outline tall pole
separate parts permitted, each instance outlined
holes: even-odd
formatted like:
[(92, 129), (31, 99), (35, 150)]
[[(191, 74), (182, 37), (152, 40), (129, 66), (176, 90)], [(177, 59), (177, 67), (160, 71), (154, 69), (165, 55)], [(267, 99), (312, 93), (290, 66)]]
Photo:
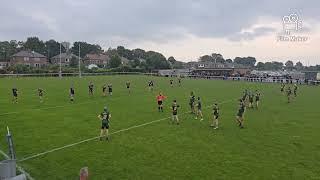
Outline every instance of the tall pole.
[(14, 148), (14, 146), (12, 136), (10, 132), (8, 126), (7, 129), (7, 140), (9, 151), (9, 156), (11, 160), (12, 158), (12, 160), (16, 159)]
[(59, 67), (60, 65), (59, 70), (59, 77), (62, 78), (62, 74), (61, 65), (61, 56), (62, 50), (61, 43), (59, 43), (60, 45), (60, 49), (59, 60), (60, 58)]
[(81, 63), (80, 52), (80, 42), (79, 45), (79, 64), (78, 62), (79, 66), (79, 78), (81, 78), (81, 66), (80, 61)]

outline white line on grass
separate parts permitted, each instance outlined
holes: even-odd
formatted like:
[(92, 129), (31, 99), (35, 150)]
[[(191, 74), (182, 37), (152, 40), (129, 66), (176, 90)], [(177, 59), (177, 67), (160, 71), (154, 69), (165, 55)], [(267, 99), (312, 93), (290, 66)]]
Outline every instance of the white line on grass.
[[(57, 151), (71, 147), (87, 142), (100, 138), (100, 136), (95, 136), (97, 137), (94, 137), (87, 139), (63, 146), (46, 151), (20, 159), (19, 162), (21, 162), (39, 157)], [(171, 117), (172, 116), (156, 120), (138, 125), (132, 126), (128, 128), (123, 129), (110, 133), (110, 135), (115, 134), (133, 129), (151, 124), (165, 120), (171, 118)], [(224, 101), (220, 103), (218, 104), (224, 104), (233, 101), (234, 99), (230, 100)], [(189, 111), (185, 112), (180, 114), (186, 114), (191, 112)], [(211, 105), (210, 105), (208, 106), (204, 107), (207, 108), (211, 107)]]
[[(16, 168), (22, 173), (26, 175), (26, 176), (29, 180), (33, 180), (35, 179), (31, 177), (29, 173), (27, 173), (20, 165), (19, 167), (16, 163)], [(7, 159), (9, 159), (9, 156), (1, 150), (0, 149), (0, 154), (1, 154)]]

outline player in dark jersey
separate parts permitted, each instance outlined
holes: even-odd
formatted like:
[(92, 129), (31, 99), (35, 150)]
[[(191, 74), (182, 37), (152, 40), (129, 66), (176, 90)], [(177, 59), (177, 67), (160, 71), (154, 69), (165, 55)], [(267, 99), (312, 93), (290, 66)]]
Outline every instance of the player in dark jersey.
[(181, 79), (182, 78), (178, 77), (178, 82), (179, 88), (181, 85)]
[(105, 83), (102, 88), (103, 97), (104, 96), (106, 96), (107, 85)]
[(111, 97), (112, 95), (112, 90), (113, 92), (112, 84), (108, 84), (108, 92)]
[(176, 122), (177, 125), (179, 125), (178, 110), (179, 106), (180, 107), (177, 103), (176, 100), (174, 100), (172, 106), (172, 123)]
[(196, 106), (197, 108), (196, 115), (195, 119), (198, 119), (199, 116), (201, 122), (202, 121), (203, 121), (202, 106), (201, 100), (199, 96), (197, 99), (197, 103)]
[(217, 103), (216, 102), (213, 106), (213, 110), (212, 112), (213, 118), (212, 122), (211, 127), (214, 127), (214, 129), (218, 129), (218, 127), (219, 121), (218, 123), (219, 115), (219, 108)]
[(151, 79), (148, 83), (149, 91), (153, 91), (153, 88), (154, 84), (152, 80)]
[(126, 83), (126, 87), (128, 91), (129, 95), (131, 92), (130, 86), (131, 84), (128, 80)]
[(297, 97), (297, 92), (298, 88), (297, 84), (294, 84), (294, 96)]
[(244, 105), (246, 101), (248, 96), (248, 91), (246, 88), (245, 91), (243, 93), (242, 100), (244, 103)]
[(40, 102), (41, 104), (43, 101), (44, 90), (42, 88), (38, 88), (38, 94)]
[(92, 82), (90, 82), (88, 86), (89, 91), (89, 95), (92, 96), (93, 96), (93, 92), (94, 86)]
[(241, 128), (245, 127), (243, 125), (244, 121), (245, 105), (243, 101), (241, 100), (243, 99), (239, 99), (240, 104), (239, 105), (239, 109), (237, 114), (236, 119), (239, 124), (239, 127)]
[(255, 96), (256, 106), (257, 110), (259, 107), (260, 96), (262, 95), (260, 93), (257, 89), (256, 92)]
[(100, 135), (100, 139), (101, 141), (103, 137), (106, 137), (106, 140), (109, 140), (109, 133), (108, 133), (110, 121), (111, 115), (108, 110), (107, 107), (104, 107), (104, 111), (100, 114), (99, 113), (98, 117), (101, 121), (101, 128)]
[(281, 92), (282, 93), (283, 93), (285, 88), (285, 84), (283, 83), (282, 82), (280, 90)]
[(195, 101), (195, 97), (193, 92), (191, 92), (190, 95), (189, 103), (192, 115), (193, 114), (195, 114), (195, 107), (194, 109)]
[(291, 87), (288, 87), (287, 91), (287, 95), (288, 103), (292, 102), (291, 101), (291, 97), (292, 93)]
[(173, 81), (174, 80), (170, 79), (170, 86), (173, 87)]
[(75, 90), (72, 86), (70, 89), (70, 101), (73, 103), (74, 102)]
[(253, 108), (253, 105), (254, 95), (255, 94), (251, 93), (249, 95), (249, 108)]
[(12, 99), (13, 103), (18, 103), (18, 90), (15, 86), (13, 89), (12, 87), (13, 100)]

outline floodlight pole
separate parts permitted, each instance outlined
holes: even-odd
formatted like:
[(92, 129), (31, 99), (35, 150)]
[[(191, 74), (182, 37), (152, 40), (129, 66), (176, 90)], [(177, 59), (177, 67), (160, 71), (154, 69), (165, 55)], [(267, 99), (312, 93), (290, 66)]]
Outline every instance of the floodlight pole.
[(59, 66), (59, 77), (62, 78), (62, 74), (61, 65), (61, 56), (62, 50), (61, 43), (58, 44), (60, 44), (60, 48), (59, 61), (60, 59)]
[(80, 50), (80, 41), (79, 44), (79, 64), (78, 62), (79, 66), (79, 78), (81, 78), (81, 63)]
[(12, 160), (16, 159), (15, 153), (14, 150), (13, 140), (10, 132), (8, 126), (7, 129), (7, 140), (9, 151), (9, 156)]

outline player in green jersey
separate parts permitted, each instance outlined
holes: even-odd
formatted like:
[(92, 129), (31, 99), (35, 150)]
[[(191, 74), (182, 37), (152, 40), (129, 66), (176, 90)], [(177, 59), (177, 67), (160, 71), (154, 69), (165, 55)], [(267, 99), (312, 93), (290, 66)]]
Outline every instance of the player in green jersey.
[(101, 128), (100, 135), (100, 139), (101, 141), (103, 137), (106, 137), (106, 140), (109, 140), (109, 127), (111, 115), (107, 108), (108, 107), (104, 107), (104, 111), (98, 115), (98, 117), (101, 121)]

